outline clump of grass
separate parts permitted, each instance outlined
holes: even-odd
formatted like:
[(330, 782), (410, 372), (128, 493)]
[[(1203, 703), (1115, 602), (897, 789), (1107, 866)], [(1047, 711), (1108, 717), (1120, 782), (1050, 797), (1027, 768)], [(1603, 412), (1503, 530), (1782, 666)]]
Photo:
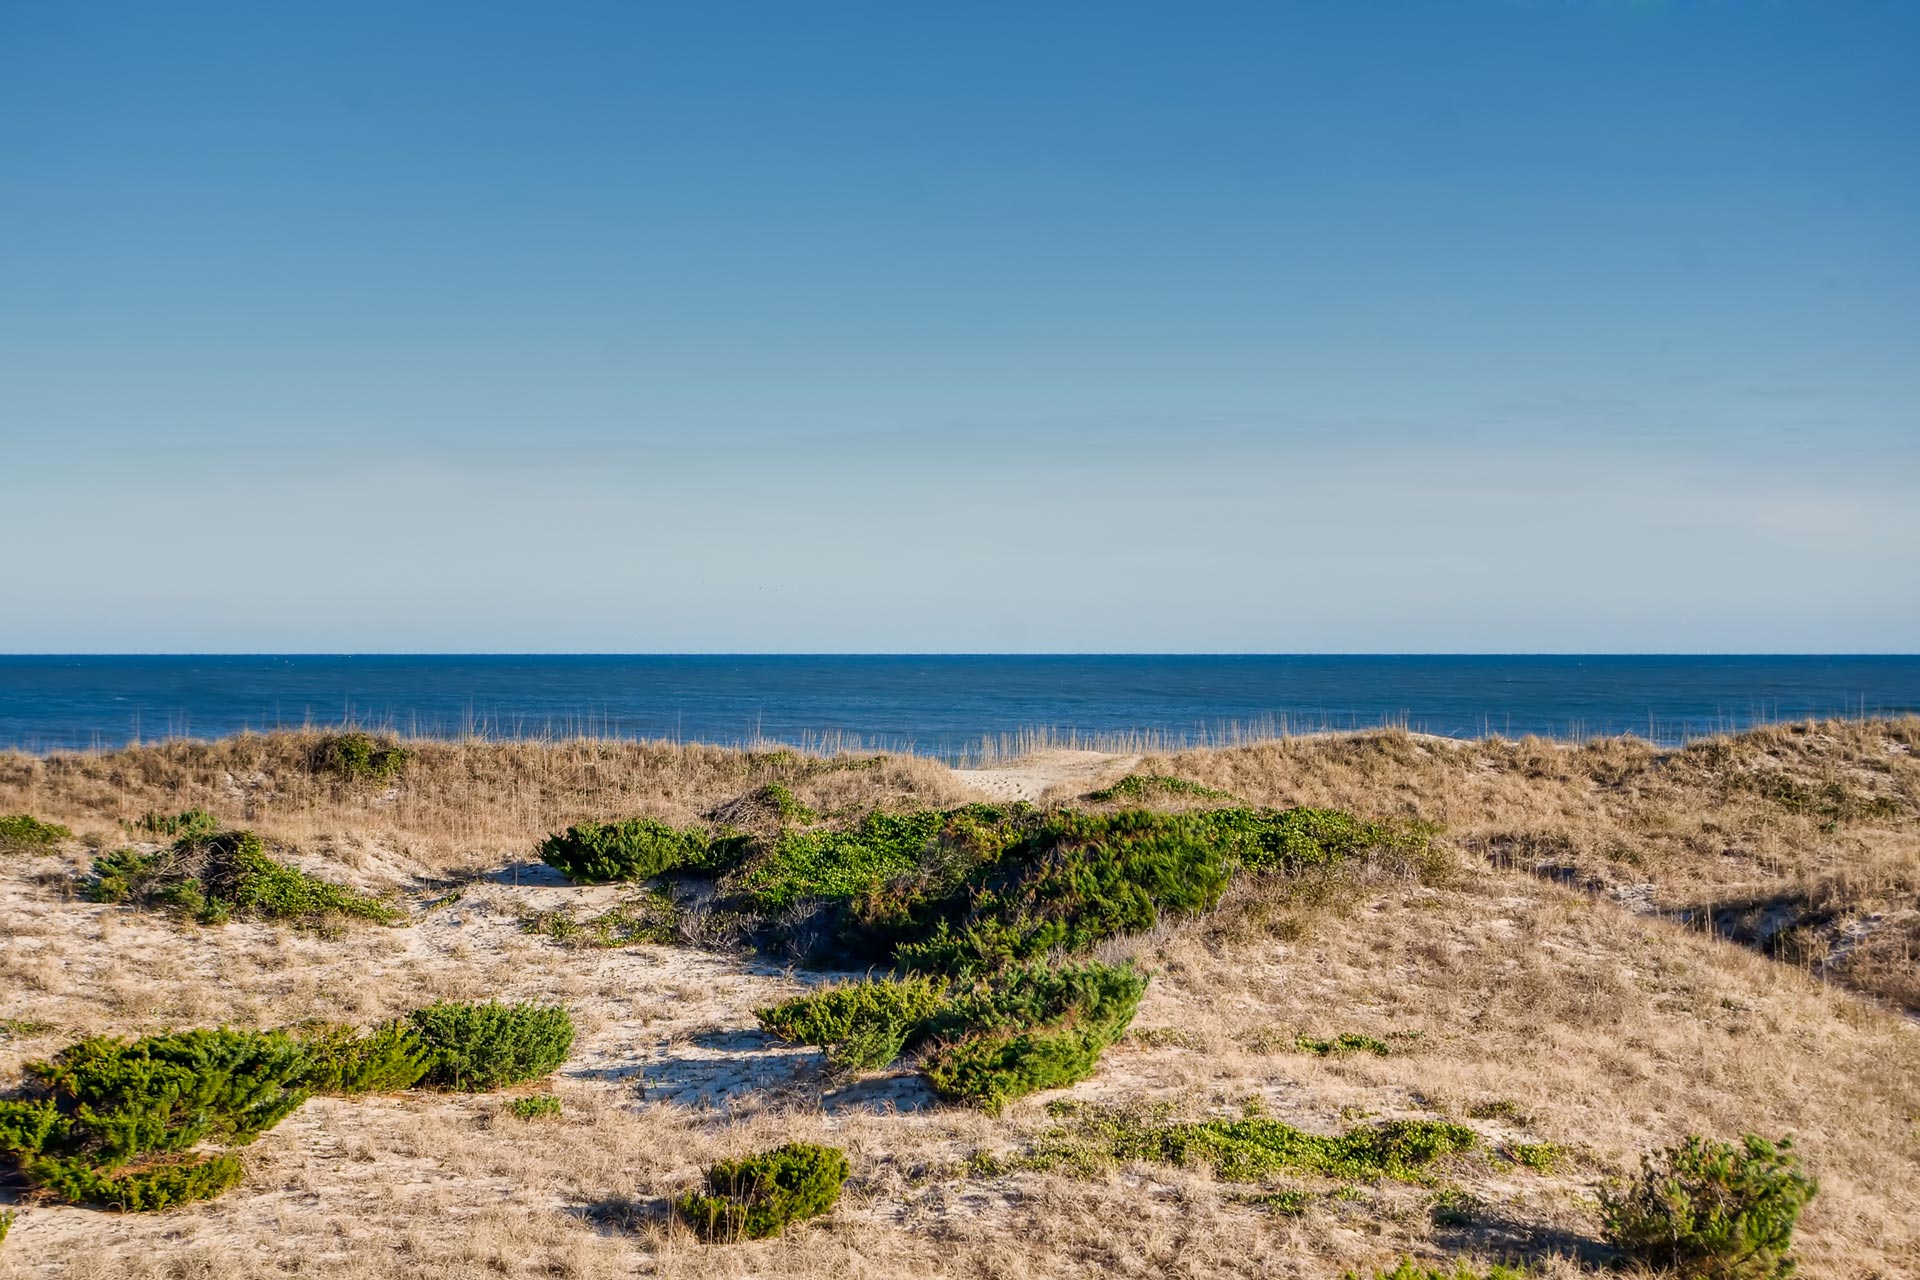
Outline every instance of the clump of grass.
[(660, 890), (651, 890), (617, 904), (600, 914), (580, 920), (571, 904), (527, 916), (521, 922), (521, 931), (553, 939), (565, 946), (585, 948), (615, 948), (640, 943), (666, 944), (674, 941), (680, 912), (670, 895)]
[(1053, 967), (1037, 965), (1016, 969), (988, 984), (959, 996), (929, 1022), (934, 1042), (921, 1067), (929, 1083), (940, 1096), (997, 1113), (1008, 1101), (1033, 1092), (1072, 1084), (1091, 1074), (1102, 1052), (1127, 1030), (1147, 983), (1146, 976), (1125, 965), (1082, 964)]
[(1433, 1222), (1438, 1226), (1455, 1228), (1471, 1226), (1485, 1209), (1484, 1203), (1480, 1198), (1457, 1188), (1442, 1189), (1434, 1195), (1429, 1211)]
[(1476, 1148), (1480, 1139), (1470, 1128), (1442, 1121), (1394, 1120), (1354, 1128), (1333, 1137), (1309, 1133), (1257, 1113), (1236, 1119), (1177, 1122), (1167, 1119), (1165, 1108), (1143, 1111), (1089, 1104), (1056, 1104), (1053, 1113), (1068, 1122), (1045, 1133), (1026, 1155), (984, 1164), (989, 1171), (1061, 1168), (1085, 1175), (1099, 1175), (1118, 1163), (1132, 1160), (1205, 1167), (1223, 1181), (1258, 1182), (1279, 1174), (1307, 1174), (1348, 1182), (1387, 1179), (1418, 1183), (1431, 1182), (1431, 1166), (1441, 1158)]
[(409, 751), (395, 741), (378, 739), (366, 732), (354, 731), (325, 738), (316, 747), (313, 758), (316, 771), (333, 776), (345, 782), (386, 781), (399, 775), (411, 757)]
[(635, 818), (622, 821), (578, 824), (544, 839), (537, 849), (538, 857), (576, 882), (643, 881), (686, 865), (700, 863), (708, 848), (708, 834), (697, 828), (682, 830), (651, 818)]
[(38, 1035), (53, 1030), (56, 1025), (50, 1022), (35, 1019), (5, 1018), (0, 1020), (0, 1034), (23, 1037)]
[(218, 1030), (175, 1032), (131, 1041), (106, 1036), (77, 1042), (51, 1061), (27, 1064), (28, 1096), (0, 1101), (0, 1151), (11, 1159), (28, 1182), (59, 1199), (127, 1210), (153, 1210), (211, 1197), (238, 1183), (243, 1171), (236, 1155), (195, 1153), (200, 1144), (244, 1145), (275, 1125), (307, 1098), (308, 1053), (285, 1033)]
[(674, 1200), (675, 1211), (696, 1233), (711, 1241), (765, 1238), (782, 1233), (789, 1224), (830, 1212), (850, 1171), (842, 1149), (796, 1142), (744, 1159), (717, 1162), (707, 1171), (705, 1192), (691, 1192)]
[(1347, 1032), (1328, 1039), (1318, 1039), (1302, 1034), (1296, 1038), (1295, 1047), (1301, 1052), (1323, 1057), (1363, 1052), (1378, 1056), (1388, 1056), (1393, 1051), (1386, 1042), (1364, 1034)]
[(1817, 1183), (1802, 1172), (1790, 1140), (1772, 1141), (1748, 1134), (1737, 1145), (1690, 1135), (1676, 1146), (1643, 1157), (1641, 1174), (1623, 1187), (1604, 1190), (1600, 1198), (1607, 1241), (1636, 1262), (1700, 1280), (1778, 1280), (1796, 1271), (1790, 1243), (1800, 1213), (1817, 1192)]
[(822, 1047), (832, 1068), (846, 1073), (876, 1070), (892, 1065), (909, 1043), (925, 1036), (930, 1019), (946, 1006), (946, 983), (931, 977), (912, 976), (901, 979), (874, 979), (831, 985), (755, 1012), (763, 1027), (786, 1041)]
[(203, 838), (186, 837), (161, 852), (146, 855), (127, 848), (101, 855), (80, 887), (82, 895), (94, 901), (130, 904), (192, 917), (204, 924), (221, 924), (238, 914), (323, 929), (346, 919), (362, 919), (390, 925), (403, 919), (403, 913), (379, 899), (308, 874), (269, 857), (259, 837), (248, 831), (230, 831)]
[(18, 1216), (14, 1210), (0, 1211), (0, 1244), (4, 1242)]
[(1519, 1127), (1528, 1127), (1533, 1123), (1533, 1117), (1522, 1110), (1519, 1105), (1510, 1099), (1496, 1098), (1470, 1104), (1466, 1109), (1466, 1116), (1473, 1119), (1493, 1119), (1506, 1120)]
[(565, 1007), (524, 1004), (441, 1002), (408, 1015), (411, 1027), (432, 1056), (422, 1081), (430, 1086), (468, 1092), (481, 1092), (528, 1081), (548, 1074), (564, 1062), (572, 1044), (575, 1029)]
[(0, 815), (0, 852), (15, 853), (50, 853), (60, 841), (72, 838), (71, 830), (62, 825), (45, 822), (26, 814)]
[(1232, 1197), (1235, 1202), (1253, 1207), (1261, 1208), (1282, 1216), (1301, 1216), (1307, 1212), (1314, 1198), (1310, 1192), (1298, 1189), (1283, 1189), (1281, 1190), (1253, 1193), (1243, 1193)]
[(1131, 1028), (1126, 1038), (1128, 1044), (1148, 1048), (1171, 1048), (1198, 1050), (1207, 1047), (1207, 1042), (1203, 1036), (1179, 1027), (1163, 1027), (1141, 1028)]
[(1891, 818), (1901, 814), (1902, 806), (1892, 797), (1867, 794), (1836, 779), (1828, 779), (1817, 783), (1804, 781), (1784, 772), (1774, 771), (1755, 772), (1737, 771), (1726, 776), (1728, 789), (1757, 795), (1792, 813), (1818, 818), (1830, 823)]
[(1176, 777), (1151, 774), (1128, 774), (1109, 786), (1087, 793), (1086, 800), (1103, 803), (1118, 800), (1145, 800), (1158, 796), (1187, 796), (1206, 799), (1233, 799), (1229, 793)]
[(166, 841), (206, 839), (217, 833), (221, 825), (218, 819), (208, 811), (197, 807), (173, 814), (165, 814), (150, 810), (139, 819), (123, 824), (131, 831), (150, 835)]
[(521, 1120), (527, 1121), (560, 1116), (564, 1110), (560, 1098), (550, 1094), (536, 1094), (513, 1099), (507, 1106), (508, 1113)]

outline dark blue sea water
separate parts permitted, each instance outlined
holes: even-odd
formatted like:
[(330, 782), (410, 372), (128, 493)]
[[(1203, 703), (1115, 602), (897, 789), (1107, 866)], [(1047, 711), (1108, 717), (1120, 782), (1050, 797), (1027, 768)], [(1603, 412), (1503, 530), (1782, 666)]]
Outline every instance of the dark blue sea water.
[(1920, 710), (1920, 656), (268, 656), (0, 656), (0, 745), (42, 751), (351, 721), (411, 735), (532, 737), (581, 733), (727, 743), (766, 739), (802, 744), (840, 741), (951, 756), (977, 749), (983, 739), (1043, 729), (1058, 737), (1141, 733), (1172, 741), (1218, 740), (1235, 732), (1295, 732), (1393, 723), (1451, 736), (1543, 734), (1564, 737), (1633, 732), (1667, 742), (1771, 720)]

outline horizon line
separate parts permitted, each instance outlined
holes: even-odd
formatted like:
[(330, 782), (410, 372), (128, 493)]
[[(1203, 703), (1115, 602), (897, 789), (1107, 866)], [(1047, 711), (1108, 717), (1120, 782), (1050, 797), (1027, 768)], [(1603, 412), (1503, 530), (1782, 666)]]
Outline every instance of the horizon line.
[(1920, 658), (1920, 651), (1872, 650), (1833, 651), (1823, 650), (1724, 651), (1710, 650), (1555, 650), (1353, 650), (1331, 651), (1177, 650), (1150, 651), (1142, 650), (993, 650), (849, 650), (825, 651), (719, 650), (652, 651), (576, 650), (236, 650), (57, 651), (0, 650), (0, 659), (270, 658), (904, 658), (1551, 658)]

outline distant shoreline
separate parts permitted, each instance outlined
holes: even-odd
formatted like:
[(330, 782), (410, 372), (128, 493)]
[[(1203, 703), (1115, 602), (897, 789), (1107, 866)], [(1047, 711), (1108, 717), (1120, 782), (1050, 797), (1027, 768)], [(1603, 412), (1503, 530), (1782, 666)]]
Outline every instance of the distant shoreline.
[(1391, 726), (1459, 741), (1533, 736), (1571, 741), (1631, 734), (1666, 746), (1765, 724), (1816, 718), (1908, 714), (1920, 708), (1920, 655), (1679, 656), (1667, 655), (1036, 655), (328, 656), (323, 655), (19, 656), (0, 657), (0, 746), (33, 752), (110, 749), (136, 741), (213, 740), (244, 732), (357, 727), (421, 740), (602, 738), (908, 753), (949, 760), (1052, 746), (1155, 750)]

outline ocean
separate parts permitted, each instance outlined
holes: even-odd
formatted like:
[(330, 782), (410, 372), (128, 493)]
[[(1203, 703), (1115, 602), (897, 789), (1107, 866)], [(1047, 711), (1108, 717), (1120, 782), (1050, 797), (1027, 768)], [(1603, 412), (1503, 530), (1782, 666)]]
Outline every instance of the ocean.
[(429, 655), (47, 656), (0, 656), (0, 746), (33, 751), (111, 748), (133, 742), (351, 722), (411, 736), (543, 737), (582, 734), (722, 743), (765, 742), (910, 750), (952, 759), (1039, 740), (1173, 744), (1390, 724), (1456, 737), (1539, 734), (1569, 739), (1632, 732), (1667, 744), (1769, 721), (1819, 716), (1913, 712), (1920, 708), (1920, 656), (732, 655)]

